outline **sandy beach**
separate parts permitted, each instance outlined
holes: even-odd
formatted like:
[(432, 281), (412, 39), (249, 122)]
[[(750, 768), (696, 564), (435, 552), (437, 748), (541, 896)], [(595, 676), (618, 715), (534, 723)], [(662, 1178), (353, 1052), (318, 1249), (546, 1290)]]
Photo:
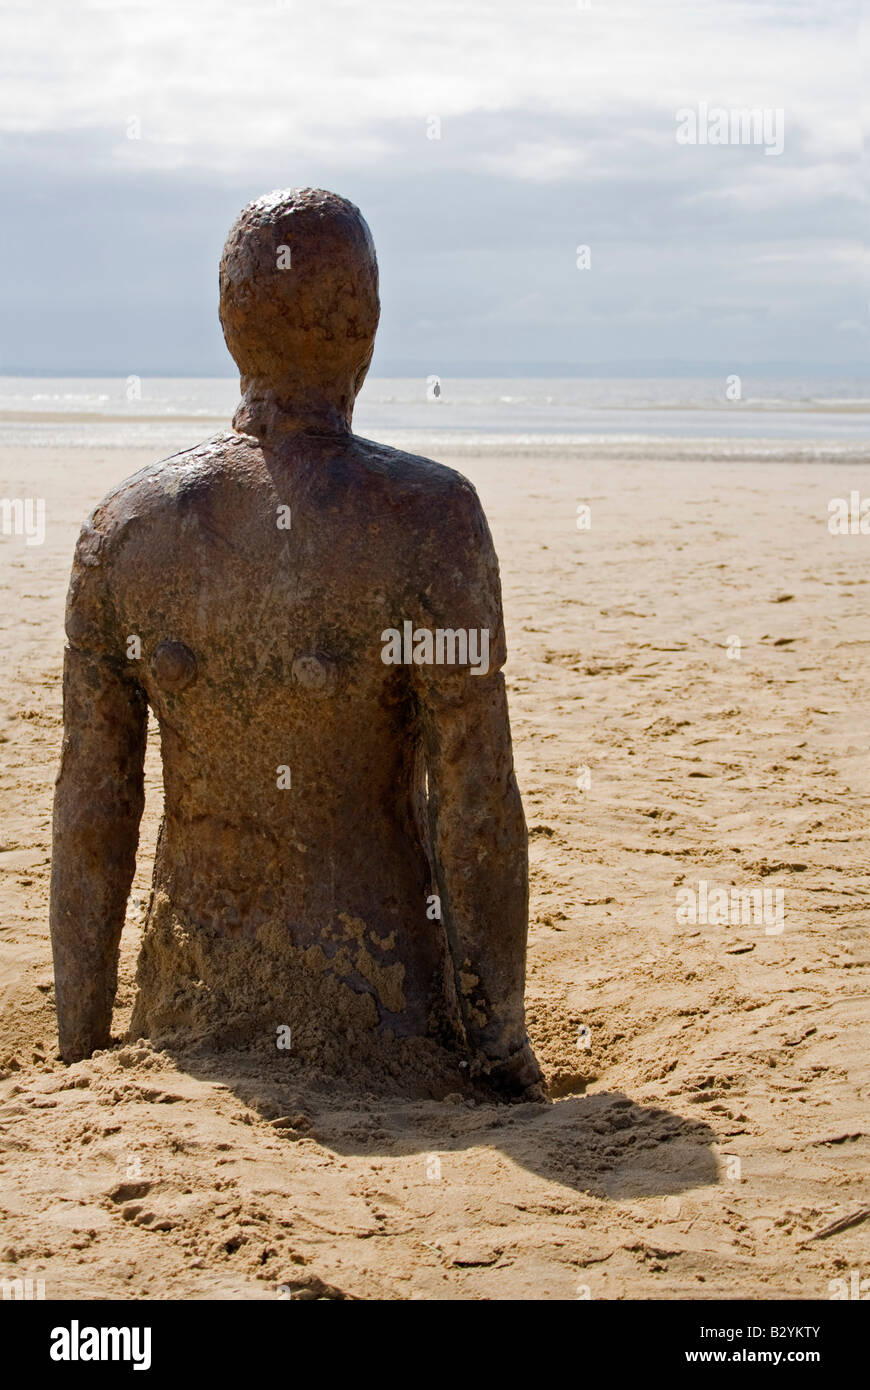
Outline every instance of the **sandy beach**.
[[(121, 1045), (68, 1068), (57, 1059), (48, 915), (51, 803), (60, 747), (64, 596), (80, 523), (107, 490), (157, 456), (149, 449), (0, 448), (1, 495), (46, 499), (45, 544), (0, 536), (2, 831), (0, 867), (0, 1277), (45, 1279), (45, 1298), (660, 1299), (828, 1297), (856, 1270), (870, 1275), (867, 1192), (870, 738), (870, 536), (830, 534), (828, 502), (870, 492), (870, 467), (855, 449), (682, 442), (671, 451), (617, 443), (561, 446), (432, 451), (472, 479), (487, 512), (501, 565), (509, 654), (506, 668), (517, 772), (530, 836), (529, 1030), (554, 1098), (549, 1105), (476, 1105), (362, 1095), (263, 1076), (252, 1058), (224, 1052), (185, 1063), (140, 1043)], [(122, 951), (115, 1037), (126, 1029), (161, 805), (159, 749), (149, 739), (146, 812)], [(678, 892), (765, 892), (783, 908), (778, 923), (677, 921)]]

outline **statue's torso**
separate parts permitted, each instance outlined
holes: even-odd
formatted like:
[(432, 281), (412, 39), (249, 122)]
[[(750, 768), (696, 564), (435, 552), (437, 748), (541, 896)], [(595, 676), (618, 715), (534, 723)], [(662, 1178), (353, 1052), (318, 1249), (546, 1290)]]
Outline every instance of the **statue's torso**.
[[(118, 630), (142, 644), (137, 677), (160, 724), (166, 809), (155, 871), (155, 899), (208, 941), (265, 939), (299, 951), (315, 947), (334, 959), (353, 988), (373, 989), (382, 1019), (400, 1032), (425, 1032), (434, 992), (443, 991), (445, 948), (427, 856), (418, 724), (406, 667), (383, 664), (381, 633), (401, 624), (418, 597), (419, 497), (396, 505), (395, 478), (380, 486), (354, 457), (269, 462), (251, 441), (215, 444), (176, 468), (165, 465), (140, 483), (110, 577)], [(182, 644), (191, 659), (186, 678), (160, 655), (165, 643)], [(438, 528), (437, 507), (428, 526)]]

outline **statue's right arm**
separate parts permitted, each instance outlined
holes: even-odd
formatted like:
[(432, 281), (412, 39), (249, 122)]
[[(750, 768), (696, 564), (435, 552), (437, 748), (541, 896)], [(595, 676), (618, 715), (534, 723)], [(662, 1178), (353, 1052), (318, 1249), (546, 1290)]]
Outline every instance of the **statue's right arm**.
[(147, 702), (115, 633), (97, 532), (87, 526), (79, 543), (68, 600), (66, 625), (69, 642), (65, 653), (63, 687), (63, 748), (54, 801), (50, 918), (60, 1054), (66, 1062), (76, 1061), (109, 1044), (117, 977), (119, 941), (134, 871), (140, 821), (144, 803), (143, 770), (147, 725)]

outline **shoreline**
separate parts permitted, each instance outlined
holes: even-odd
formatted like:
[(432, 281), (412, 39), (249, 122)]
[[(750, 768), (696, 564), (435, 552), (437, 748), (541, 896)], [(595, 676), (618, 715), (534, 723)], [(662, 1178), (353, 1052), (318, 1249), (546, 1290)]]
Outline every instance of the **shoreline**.
[[(870, 460), (870, 441), (859, 437), (701, 436), (586, 434), (483, 433), (472, 430), (425, 430), (421, 429), (357, 431), (357, 437), (429, 457), (451, 455), (457, 458), (520, 457), (552, 461), (561, 457), (583, 461), (596, 456), (612, 458), (617, 463), (692, 461), (703, 463), (735, 460), (792, 463), (853, 462), (860, 466)], [(153, 463), (186, 451), (232, 428), (228, 421), (216, 421), (220, 428), (208, 432), (199, 418), (190, 433), (155, 430), (132, 440), (122, 433), (95, 438), (91, 433), (77, 437), (63, 434), (28, 437), (4, 437), (0, 422), (0, 488), (2, 492), (4, 461), (19, 451), (34, 453), (70, 450), (77, 458), (89, 451), (109, 450), (115, 455), (129, 452)]]

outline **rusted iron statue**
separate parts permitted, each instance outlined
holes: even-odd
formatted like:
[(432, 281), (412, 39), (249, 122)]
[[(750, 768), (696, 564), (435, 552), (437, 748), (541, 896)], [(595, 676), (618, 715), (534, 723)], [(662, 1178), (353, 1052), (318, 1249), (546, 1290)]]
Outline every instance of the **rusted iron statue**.
[(149, 705), (160, 726), (165, 802), (139, 968), (131, 1034), (190, 1044), (272, 1047), (283, 1028), (295, 1057), (329, 1073), (364, 1067), (442, 1094), (458, 1078), (511, 1096), (540, 1096), (540, 1070), (526, 1037), (527, 836), (514, 770), (502, 667), (505, 648), (498, 567), (486, 521), (472, 485), (450, 468), (356, 437), (351, 412), (370, 363), (379, 313), (377, 261), (368, 227), (356, 207), (332, 193), (308, 189), (273, 193), (246, 206), (229, 234), (220, 268), (220, 315), (227, 344), (240, 369), (242, 398), (230, 432), (139, 472), (97, 506), (78, 542), (67, 603), (63, 751), (55, 798), (51, 920), (61, 1056), (72, 1062), (109, 1045), (119, 949), (143, 806), (143, 766)]

